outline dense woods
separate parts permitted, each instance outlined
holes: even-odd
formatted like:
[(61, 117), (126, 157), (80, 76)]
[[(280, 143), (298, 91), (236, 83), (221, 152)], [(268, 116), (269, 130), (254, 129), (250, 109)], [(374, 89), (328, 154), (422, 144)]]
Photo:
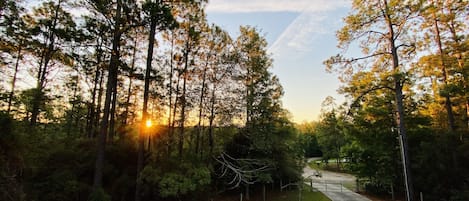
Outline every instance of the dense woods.
[[(327, 71), (339, 73), (342, 86), (338, 91), (347, 97), (345, 104), (337, 104), (331, 96), (324, 101), (320, 121), (294, 125), (281, 102), (283, 89), (278, 78), (271, 73), (272, 60), (267, 51), (267, 42), (257, 28), (242, 26), (237, 37), (233, 37), (217, 25), (207, 23), (204, 0), (152, 0), (140, 1), (118, 0), (65, 0), (37, 1), (32, 6), (20, 0), (3, 0), (0, 6), (0, 200), (10, 201), (29, 200), (61, 201), (66, 200), (211, 200), (228, 193), (243, 193), (248, 200), (251, 193), (265, 192), (266, 187), (274, 189), (282, 183), (301, 181), (305, 156), (336, 160), (338, 168), (356, 175), (372, 193), (384, 195), (393, 194), (413, 198), (422, 193), (426, 200), (469, 200), (469, 15), (469, 2), (461, 0), (406, 1), (388, 0), (353, 0), (353, 11), (345, 18), (343, 28), (336, 33), (342, 53), (324, 61)], [(350, 51), (359, 46), (361, 53)]]
[(112, 1), (72, 1), (64, 0), (39, 2), (33, 6), (20, 1), (8, 0), (1, 6), (2, 110), (0, 200), (207, 200), (225, 192), (245, 192), (247, 199), (251, 188), (287, 181), (296, 181), (301, 178), (302, 154), (297, 145), (295, 129), (280, 101), (283, 91), (278, 79), (269, 71), (273, 64), (268, 54), (266, 41), (255, 27), (240, 27), (240, 36), (233, 38), (218, 26), (207, 22), (204, 9), (206, 1), (168, 1), (152, 0), (140, 2), (122, 0)]

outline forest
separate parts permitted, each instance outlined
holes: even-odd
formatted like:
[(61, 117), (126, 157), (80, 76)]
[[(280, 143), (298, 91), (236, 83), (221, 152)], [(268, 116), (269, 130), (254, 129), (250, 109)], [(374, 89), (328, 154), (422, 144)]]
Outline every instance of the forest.
[(283, 89), (277, 76), (272, 73), (273, 63), (264, 34), (257, 27), (241, 26), (236, 38), (220, 27), (207, 21), (205, 8), (208, 0), (43, 0), (39, 1), (2, 0), (0, 8), (0, 200), (9, 201), (35, 200), (39, 201), (208, 200), (223, 200), (224, 196), (243, 193), (247, 201), (251, 195), (273, 191), (283, 183), (303, 181), (303, 168), (308, 157), (320, 157), (337, 161), (337, 169), (356, 175), (374, 195), (385, 196), (391, 193), (415, 201), (420, 193), (428, 200), (469, 201), (469, 2), (464, 0), (369, 0), (353, 0), (351, 13), (343, 19), (344, 25), (337, 33), (338, 47), (344, 50), (324, 61), (324, 69), (337, 75), (342, 85), (338, 90), (347, 100), (339, 104), (330, 96), (323, 101), (320, 119), (314, 122), (294, 123), (289, 112), (282, 105)]

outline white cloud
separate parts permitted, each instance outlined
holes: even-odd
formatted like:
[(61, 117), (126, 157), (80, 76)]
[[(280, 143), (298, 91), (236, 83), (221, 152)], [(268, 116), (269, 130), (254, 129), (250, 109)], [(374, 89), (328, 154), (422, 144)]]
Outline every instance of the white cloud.
[[(333, 11), (340, 8), (339, 6), (333, 10), (316, 11), (309, 9), (302, 12), (284, 31), (269, 48), (269, 52), (275, 56), (284, 55), (300, 57), (307, 53), (312, 51), (312, 46), (325, 35), (334, 35), (336, 30), (339, 28), (343, 16), (334, 16)], [(342, 7), (350, 6), (349, 4), (343, 3)], [(336, 2), (346, 2), (337, 0)]]
[(245, 12), (301, 12), (308, 11), (313, 12), (333, 10), (339, 7), (344, 7), (348, 4), (349, 0), (210, 0), (206, 8), (208, 12), (220, 12), (224, 13)]
[(300, 53), (298, 52), (306, 52), (311, 50), (311, 43), (314, 42), (315, 37), (319, 34), (324, 34), (329, 32), (333, 32), (333, 30), (327, 30), (325, 27), (324, 22), (327, 17), (326, 15), (320, 13), (310, 12), (304, 12), (297, 17), (286, 29), (269, 48), (269, 52), (276, 54), (281, 54), (283, 51)]

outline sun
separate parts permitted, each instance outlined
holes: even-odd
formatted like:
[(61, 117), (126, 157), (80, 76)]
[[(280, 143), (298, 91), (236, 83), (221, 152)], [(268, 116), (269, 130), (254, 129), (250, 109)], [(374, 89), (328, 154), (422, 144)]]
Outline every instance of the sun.
[(152, 121), (151, 120), (147, 120), (145, 125), (146, 125), (147, 128), (150, 128), (152, 125)]

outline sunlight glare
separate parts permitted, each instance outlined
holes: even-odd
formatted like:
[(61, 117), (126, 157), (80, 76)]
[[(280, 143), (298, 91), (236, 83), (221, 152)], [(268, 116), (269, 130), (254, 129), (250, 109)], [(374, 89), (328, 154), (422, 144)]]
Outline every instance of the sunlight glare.
[(146, 123), (146, 127), (149, 128), (152, 126), (152, 121), (151, 120), (147, 120)]

